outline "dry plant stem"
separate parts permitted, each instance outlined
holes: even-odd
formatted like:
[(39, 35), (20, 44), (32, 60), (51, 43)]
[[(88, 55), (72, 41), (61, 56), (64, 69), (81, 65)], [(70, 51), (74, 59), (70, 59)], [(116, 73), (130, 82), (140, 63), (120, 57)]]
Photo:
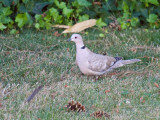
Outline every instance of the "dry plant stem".
[(39, 51), (39, 52), (27, 50), (20, 50), (22, 51), (18, 50), (14, 50), (16, 51), (1, 51), (0, 53), (16, 53), (14, 52), (23, 53), (28, 53), (26, 52), (35, 53), (41, 54), (39, 53), (50, 54), (54, 52), (45, 52)]
[(115, 73), (110, 73), (106, 75), (100, 77), (108, 77), (117, 76), (118, 78), (122, 78), (126, 76), (134, 74), (139, 75), (143, 75), (144, 73), (148, 73), (149, 71), (140, 72), (130, 71), (121, 71), (123, 72)]
[(53, 25), (52, 27), (62, 28), (66, 28), (67, 29), (71, 27), (72, 26), (62, 25)]
[(139, 50), (143, 50), (147, 49), (152, 50), (159, 52), (160, 50), (160, 48), (158, 46), (157, 48), (155, 47), (143, 46), (136, 46), (129, 49), (134, 52), (136, 52), (139, 48)]
[(34, 98), (37, 93), (38, 95), (38, 93), (43, 87), (43, 85), (40, 85), (39, 87), (35, 89), (31, 95), (27, 98), (26, 102), (28, 102), (28, 103)]
[(13, 48), (4, 44), (4, 46), (12, 50), (13, 50)]

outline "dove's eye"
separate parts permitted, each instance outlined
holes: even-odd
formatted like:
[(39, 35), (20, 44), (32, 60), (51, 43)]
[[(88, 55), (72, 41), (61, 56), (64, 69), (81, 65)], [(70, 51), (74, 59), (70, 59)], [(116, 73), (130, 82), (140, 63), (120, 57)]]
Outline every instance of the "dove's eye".
[(76, 36), (75, 39), (77, 38)]

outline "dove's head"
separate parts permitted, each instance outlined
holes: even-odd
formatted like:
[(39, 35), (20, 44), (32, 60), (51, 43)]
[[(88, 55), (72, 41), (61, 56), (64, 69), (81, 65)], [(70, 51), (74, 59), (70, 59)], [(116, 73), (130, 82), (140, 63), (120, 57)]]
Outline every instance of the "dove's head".
[(77, 44), (78, 43), (82, 43), (83, 45), (83, 41), (81, 35), (77, 34), (73, 34), (71, 37), (71, 38), (68, 39), (68, 41), (72, 41), (76, 43)]

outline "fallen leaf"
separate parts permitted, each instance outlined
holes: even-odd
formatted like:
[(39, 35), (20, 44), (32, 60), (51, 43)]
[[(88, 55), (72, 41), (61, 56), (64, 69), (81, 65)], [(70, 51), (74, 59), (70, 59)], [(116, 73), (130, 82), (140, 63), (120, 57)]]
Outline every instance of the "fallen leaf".
[(58, 37), (62, 34), (57, 33), (59, 32), (57, 30), (55, 33), (54, 31), (54, 36)]
[(56, 93), (58, 92), (55, 92), (50, 95), (53, 100), (56, 96), (58, 94)]
[(67, 88), (69, 86), (66, 85), (63, 87)]
[(134, 53), (138, 52), (137, 51), (137, 49), (135, 48), (131, 48), (131, 51)]
[(0, 103), (0, 107), (2, 107), (2, 103)]
[(95, 25), (96, 25), (96, 20), (95, 19), (91, 19), (89, 20), (88, 20), (78, 23), (67, 29), (62, 32), (63, 33), (75, 33), (76, 32), (77, 33), (82, 31), (86, 29)]
[(140, 101), (141, 103), (143, 99), (143, 95), (140, 99)]
[(62, 28), (66, 28), (67, 29), (71, 27), (72, 26), (62, 25), (53, 25), (52, 27)]
[(122, 29), (120, 25), (118, 25), (118, 30), (121, 31), (121, 29)]
[(131, 93), (134, 93), (134, 90), (130, 90)]
[(145, 100), (143, 100), (142, 103), (145, 103)]
[(145, 98), (144, 100), (143, 96), (140, 98), (140, 102), (145, 103)]
[(159, 52), (160, 51), (160, 47), (156, 47), (148, 46), (135, 46), (131, 48), (129, 48), (133, 53), (136, 49), (136, 51), (139, 50), (148, 50), (146, 49), (150, 50), (153, 50), (157, 52)]
[(159, 88), (159, 85), (156, 83), (154, 83), (155, 87)]
[(119, 107), (117, 105), (116, 109), (116, 112), (119, 113)]
[(110, 92), (110, 90), (105, 90), (105, 92), (106, 94)]
[(43, 12), (42, 17), (45, 17), (46, 15), (46, 13), (44, 13)]
[(97, 5), (101, 6), (101, 2), (93, 2), (93, 5)]
[(67, 48), (67, 52), (69, 52), (69, 48)]

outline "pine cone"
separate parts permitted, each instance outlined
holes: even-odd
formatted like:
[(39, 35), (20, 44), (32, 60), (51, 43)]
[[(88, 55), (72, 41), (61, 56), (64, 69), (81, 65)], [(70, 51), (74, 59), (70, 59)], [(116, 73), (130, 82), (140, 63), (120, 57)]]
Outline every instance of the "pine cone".
[(105, 117), (109, 118), (111, 116), (105, 112), (101, 111), (98, 111), (93, 113), (92, 112), (91, 116), (96, 118), (100, 118), (104, 116)]
[(74, 101), (68, 102), (68, 105), (65, 106), (69, 109), (68, 110), (80, 112), (85, 112), (85, 106), (84, 106), (78, 102), (74, 103)]

